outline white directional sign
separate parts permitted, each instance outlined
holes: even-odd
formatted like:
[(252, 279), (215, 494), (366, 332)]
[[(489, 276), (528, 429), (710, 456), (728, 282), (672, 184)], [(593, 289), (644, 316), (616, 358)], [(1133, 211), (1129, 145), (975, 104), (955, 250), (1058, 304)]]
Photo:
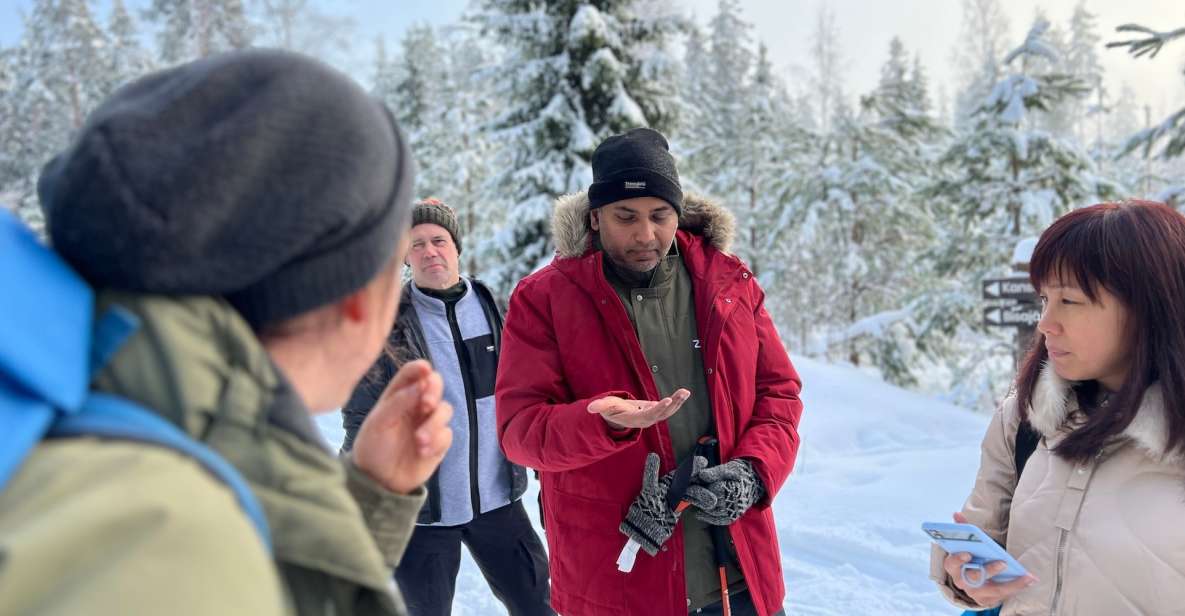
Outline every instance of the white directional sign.
[(1011, 278), (989, 279), (983, 281), (983, 299), (1016, 299), (1036, 301), (1036, 294), (1035, 290), (1027, 278)]
[(1024, 303), (1012, 304), (1014, 305), (984, 308), (984, 323), (989, 326), (1035, 328), (1041, 317), (1041, 310), (1039, 305)]

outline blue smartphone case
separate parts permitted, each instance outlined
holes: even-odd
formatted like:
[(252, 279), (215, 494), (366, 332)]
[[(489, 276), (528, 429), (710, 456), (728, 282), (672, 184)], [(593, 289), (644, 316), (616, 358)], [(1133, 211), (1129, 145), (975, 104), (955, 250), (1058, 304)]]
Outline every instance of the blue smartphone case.
[[(966, 552), (972, 554), (972, 560), (964, 565), (962, 572), (964, 581), (974, 587), (980, 586), (986, 581), (982, 579), (983, 567), (994, 561), (1003, 561), (1008, 566), (1005, 570), (992, 577), (990, 581), (1002, 583), (1007, 582), (1027, 574), (1023, 566), (985, 532), (973, 524), (927, 522), (922, 525), (922, 529), (930, 538), (947, 552), (951, 554)], [(981, 573), (978, 578), (970, 578), (967, 574), (968, 570), (977, 570)]]

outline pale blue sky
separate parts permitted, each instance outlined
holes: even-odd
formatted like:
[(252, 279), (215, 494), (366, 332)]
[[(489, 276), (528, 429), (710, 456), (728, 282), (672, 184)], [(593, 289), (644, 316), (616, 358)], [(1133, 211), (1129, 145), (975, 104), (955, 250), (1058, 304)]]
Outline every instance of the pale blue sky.
[[(880, 65), (886, 57), (890, 38), (898, 34), (911, 52), (919, 52), (933, 84), (943, 84), (950, 94), (954, 89), (951, 53), (958, 39), (961, 14), (959, 0), (826, 0), (839, 24), (849, 92), (863, 93), (875, 85)], [(374, 37), (384, 35), (392, 45), (410, 24), (426, 22), (442, 24), (458, 19), (469, 0), (339, 0), (326, 4), (333, 13), (352, 16), (358, 25), (354, 56), (365, 63), (372, 53)], [(741, 0), (745, 18), (756, 24), (756, 35), (770, 46), (771, 58), (790, 82), (802, 77), (793, 67), (806, 65), (813, 23), (820, 0)], [(1118, 93), (1121, 82), (1128, 82), (1160, 117), (1179, 106), (1185, 98), (1185, 80), (1180, 73), (1185, 60), (1185, 44), (1176, 43), (1154, 60), (1134, 60), (1119, 50), (1101, 52), (1111, 91)], [(1163, 29), (1185, 26), (1185, 3), (1181, 0), (1087, 0), (1087, 8), (1098, 15), (1103, 40), (1113, 40), (1115, 26), (1132, 21)], [(1065, 23), (1079, 0), (1000, 0), (1010, 18), (1014, 41), (1018, 43), (1029, 26), (1035, 6), (1041, 5), (1052, 20)], [(20, 36), (20, 12), (32, 4), (29, 0), (0, 0), (0, 45), (12, 45)], [(675, 0), (703, 22), (715, 12), (716, 0)], [(100, 15), (106, 16), (109, 0), (92, 2)], [(124, 0), (130, 8), (146, 6), (150, 0)], [(369, 67), (357, 67), (366, 75)]]

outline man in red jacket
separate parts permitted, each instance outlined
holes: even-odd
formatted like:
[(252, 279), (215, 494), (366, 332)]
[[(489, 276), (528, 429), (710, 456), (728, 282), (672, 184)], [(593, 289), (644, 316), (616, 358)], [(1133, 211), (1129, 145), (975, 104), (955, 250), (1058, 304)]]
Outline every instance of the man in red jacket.
[[(766, 310), (763, 291), (745, 265), (727, 252), (733, 233), (732, 214), (710, 202), (684, 195), (664, 136), (646, 128), (608, 138), (593, 154), (593, 183), (587, 193), (560, 198), (552, 221), (558, 256), (549, 265), (520, 282), (511, 298), (495, 395), (501, 443), (510, 461), (540, 470), (552, 578), (553, 608), (567, 616), (610, 614), (721, 614), (725, 597), (713, 553), (712, 527), (722, 528), (731, 614), (769, 616), (780, 613), (784, 590), (771, 501), (792, 469), (799, 443), (800, 382)], [(692, 459), (702, 436), (717, 437), (720, 465), (695, 464), (686, 500), (695, 506), (679, 517), (665, 504), (675, 467)], [(627, 538), (644, 549), (628, 574), (617, 568)]]

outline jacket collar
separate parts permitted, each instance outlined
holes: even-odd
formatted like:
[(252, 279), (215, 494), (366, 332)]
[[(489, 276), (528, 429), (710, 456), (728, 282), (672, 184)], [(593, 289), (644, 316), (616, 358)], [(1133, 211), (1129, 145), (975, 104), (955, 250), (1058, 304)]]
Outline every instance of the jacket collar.
[[(432, 313), (438, 316), (442, 316), (446, 314), (446, 302), (430, 295), (424, 292), (411, 281), (405, 287), (408, 297), (408, 301), (414, 303), (418, 308)], [(468, 279), (463, 276), (459, 279), (465, 286), (466, 290), (460, 299), (463, 300), (469, 296), (473, 291), (472, 286)]]
[[(592, 232), (589, 220), (589, 200), (586, 192), (562, 196), (556, 201), (552, 221), (552, 233), (559, 258), (579, 258), (592, 249)], [(688, 193), (684, 198), (684, 205), (679, 228), (687, 233), (700, 236), (719, 252), (728, 253), (735, 235), (735, 220), (733, 214), (725, 208), (705, 198)]]
[[(1043, 367), (1033, 392), (1032, 407), (1027, 418), (1034, 429), (1047, 438), (1053, 437), (1073, 423), (1073, 416), (1078, 407), (1077, 400), (1072, 390), (1073, 383), (1058, 376), (1048, 361)], [(1121, 435), (1131, 441), (1150, 457), (1173, 464), (1185, 462), (1185, 451), (1167, 451), (1167, 438), (1169, 431), (1169, 423), (1159, 383), (1155, 383), (1146, 390), (1137, 414)]]

